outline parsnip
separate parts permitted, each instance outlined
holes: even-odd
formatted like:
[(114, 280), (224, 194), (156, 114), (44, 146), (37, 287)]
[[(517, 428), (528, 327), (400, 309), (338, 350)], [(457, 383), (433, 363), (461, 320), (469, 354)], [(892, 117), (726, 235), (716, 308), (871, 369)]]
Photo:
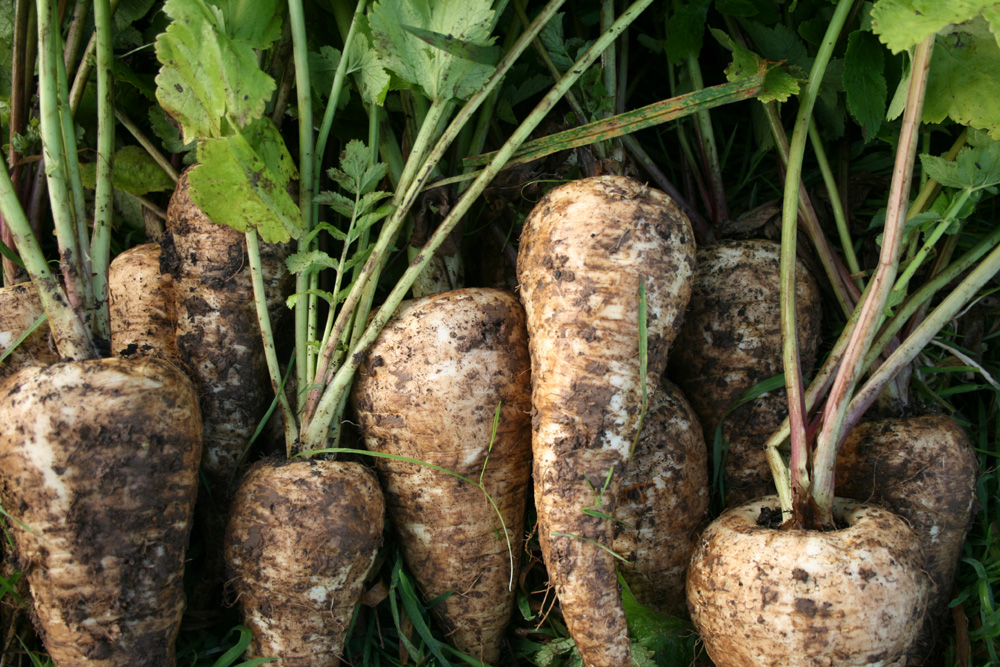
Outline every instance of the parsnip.
[(372, 472), (360, 464), (318, 460), (301, 460), (279, 463), (266, 459), (248, 471), (234, 497), (232, 515), (226, 532), (225, 552), (230, 588), (241, 609), (243, 620), (255, 635), (246, 657), (278, 657), (283, 667), (335, 667), (339, 664), (347, 629), (382, 540), (385, 501)]
[(933, 586), (929, 600), (928, 613), (918, 653), (911, 656), (910, 664), (925, 664), (952, 595), (955, 576), (967, 532), (977, 510), (978, 459), (960, 424), (945, 415), (927, 415), (920, 417), (888, 419), (862, 423), (849, 434), (838, 456), (837, 469), (837, 490), (839, 495), (881, 505), (904, 518), (915, 531), (924, 549), (924, 568), (931, 578)]
[(845, 667), (905, 664), (905, 654), (919, 632), (931, 583), (922, 569), (923, 556), (917, 536), (904, 520), (881, 508), (838, 498), (834, 516), (845, 528), (828, 532), (785, 529), (757, 523), (765, 508), (781, 517), (777, 496), (767, 496), (726, 511), (705, 530), (689, 567), (687, 592), (691, 616), (710, 657), (718, 667), (835, 665)]
[(158, 356), (173, 360), (180, 359), (176, 344), (176, 307), (171, 274), (159, 272), (161, 251), (159, 244), (142, 244), (121, 253), (110, 265), (108, 279), (112, 353), (117, 356)]
[[(613, 521), (615, 499), (640, 422), (643, 381), (652, 392), (666, 363), (667, 350), (676, 333), (675, 322), (687, 305), (695, 258), (693, 233), (688, 219), (665, 194), (624, 177), (604, 176), (569, 183), (552, 190), (537, 204), (525, 224), (520, 243), (517, 272), (527, 317), (532, 364), (533, 462), (538, 529), (543, 556), (564, 617), (586, 666), (604, 667), (629, 665), (630, 652), (611, 548), (613, 540)], [(649, 375), (641, 376), (639, 315), (640, 284), (645, 290)]]
[(18, 346), (13, 347), (21, 337), (44, 313), (36, 289), (32, 283), (23, 283), (6, 287), (0, 289), (0, 357), (9, 351), (11, 352), (0, 365), (0, 382), (24, 367), (39, 364), (49, 363), (58, 360), (58, 355), (50, 339), (49, 328), (43, 323)]
[[(513, 610), (514, 589), (523, 541), (523, 528), (530, 473), (530, 366), (523, 308), (511, 292), (492, 289), (462, 289), (410, 301), (390, 320), (370, 349), (358, 376), (352, 397), (368, 450), (421, 460), (482, 483), (483, 489), (427, 466), (381, 458), (375, 460), (385, 488), (390, 515), (408, 565), (428, 600), (449, 592), (453, 593), (432, 610), (454, 647), (489, 664), (498, 664), (504, 632)], [(483, 491), (497, 504), (495, 511)], [(500, 406), (494, 434), (494, 419)]]
[[(699, 250), (690, 306), (670, 358), (669, 375), (685, 392), (699, 416), (707, 442), (712, 442), (726, 409), (756, 384), (782, 372), (779, 292), (780, 244), (764, 240), (725, 241)], [(727, 503), (738, 504), (745, 499), (775, 491), (762, 445), (787, 415), (785, 393), (782, 388), (739, 408), (723, 422), (723, 439), (729, 446), (726, 464)], [(815, 360), (819, 341), (821, 304), (818, 287), (803, 263), (799, 262), (796, 273), (796, 297), (799, 348), (804, 372), (808, 373)]]
[(227, 480), (234, 470), (265, 409), (266, 370), (260, 333), (254, 312), (252, 290), (246, 257), (244, 235), (231, 228), (212, 223), (190, 198), (190, 186), (186, 171), (180, 178), (168, 205), (166, 234), (161, 245), (161, 271), (173, 277), (177, 323), (176, 343), (182, 358), (189, 367), (200, 397), (205, 428), (205, 441), (202, 466), (212, 480)]
[(80, 362), (63, 362), (25, 368), (0, 385), (0, 502), (16, 521), (9, 526), (35, 602), (37, 624), (50, 656), (57, 665), (173, 666), (174, 645), (184, 605), (182, 582), (184, 560), (198, 480), (201, 428), (194, 388), (181, 370), (159, 359), (105, 359)]
[(687, 567), (699, 533), (709, 518), (709, 484), (706, 446), (696, 414), (678, 387), (662, 379), (660, 385), (650, 398), (640, 437), (628, 466), (617, 498), (614, 551), (627, 559), (619, 568), (633, 594), (641, 604), (670, 615), (683, 616), (685, 608), (685, 580)]

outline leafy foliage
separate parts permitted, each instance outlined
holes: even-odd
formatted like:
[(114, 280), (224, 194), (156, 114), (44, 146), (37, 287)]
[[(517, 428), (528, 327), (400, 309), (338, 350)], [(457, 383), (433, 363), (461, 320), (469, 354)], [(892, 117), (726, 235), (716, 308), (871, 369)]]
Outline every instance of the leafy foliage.
[[(145, 195), (151, 192), (160, 192), (173, 190), (174, 182), (145, 150), (136, 145), (125, 145), (115, 153), (113, 175), (115, 188), (137, 196)], [(80, 166), (82, 182), (85, 187), (93, 189), (96, 183), (96, 163), (85, 163)]]
[(243, 232), (255, 227), (266, 242), (283, 242), (299, 235), (300, 225), (298, 208), (287, 191), (288, 184), (296, 173), (295, 165), (274, 125), (265, 117), (249, 125), (241, 132), (222, 137), (202, 140), (198, 144), (198, 164), (189, 174), (192, 190), (192, 198), (213, 222), (225, 224)]
[(758, 98), (760, 102), (766, 103), (772, 101), (785, 101), (799, 92), (800, 84), (800, 78), (779, 66), (774, 66), (750, 50), (737, 43), (725, 33), (713, 28), (710, 32), (722, 45), (733, 53), (733, 61), (725, 72), (728, 80), (733, 81), (756, 74), (761, 71), (767, 72), (764, 84)]
[[(254, 50), (269, 45), (267, 39), (275, 33), (273, 24), (280, 21), (277, 0), (257, 3), (225, 2), (226, 7), (239, 12), (238, 16), (228, 16), (218, 7), (205, 0), (166, 0), (164, 10), (174, 21), (156, 40), (156, 54), (163, 66), (157, 78), (157, 98), (161, 106), (181, 124), (185, 143), (199, 137), (218, 137), (223, 135), (223, 118), (240, 128), (263, 113), (264, 106), (274, 89), (274, 81), (259, 68)], [(248, 23), (245, 28), (240, 22), (239, 17)]]
[[(315, 199), (317, 203), (327, 205), (349, 222), (344, 230), (328, 223), (321, 223), (304, 240), (310, 244), (320, 232), (328, 233), (333, 239), (343, 244), (340, 259), (335, 259), (322, 250), (314, 249), (305, 250), (292, 254), (285, 262), (290, 272), (297, 275), (315, 273), (323, 269), (334, 269), (337, 274), (337, 285), (341, 284), (346, 272), (366, 261), (373, 249), (368, 233), (373, 226), (387, 217), (393, 210), (391, 205), (377, 205), (392, 194), (375, 189), (386, 175), (387, 166), (380, 162), (373, 162), (370, 149), (358, 140), (349, 141), (340, 157), (339, 168), (331, 168), (327, 174), (348, 194), (334, 191), (325, 191), (318, 194)], [(335, 295), (324, 294), (334, 305), (346, 298), (346, 292), (339, 291)], [(292, 296), (291, 305), (297, 300), (298, 296)], [(351, 253), (351, 247), (357, 244), (356, 248)]]
[(695, 0), (678, 5), (677, 10), (670, 15), (667, 27), (666, 53), (670, 63), (678, 64), (690, 57), (697, 57), (702, 47), (708, 7), (710, 3), (706, 0)]
[(430, 100), (465, 99), (481, 88), (494, 69), (492, 66), (458, 57), (428, 44), (408, 28), (445, 35), (477, 47), (489, 47), (494, 43), (490, 35), (494, 19), (494, 13), (488, 0), (382, 0), (373, 7), (370, 19), (375, 48), (385, 65), (405, 84), (418, 87)]
[(949, 161), (939, 157), (921, 154), (921, 162), (928, 175), (946, 187), (961, 189), (975, 190), (992, 187), (1000, 184), (1000, 141), (976, 139), (975, 134), (971, 143), (975, 143), (960, 150), (954, 161)]
[(984, 19), (976, 18), (937, 38), (930, 69), (923, 118), (924, 122), (939, 123), (947, 119), (963, 125), (988, 130), (993, 138), (1000, 139), (1000, 79), (996, 76), (1000, 68), (1000, 47), (989, 31)]
[(850, 34), (845, 55), (843, 85), (846, 95), (846, 106), (851, 115), (860, 126), (866, 141), (877, 136), (886, 113), (887, 103), (887, 86), (884, 74), (884, 54), (880, 44), (871, 32), (857, 30)]
[(963, 23), (979, 15), (984, 10), (997, 4), (992, 0), (950, 0), (943, 2), (936, 0), (879, 0), (873, 7), (871, 15), (873, 29), (893, 53), (899, 53), (915, 45), (928, 36), (937, 33), (950, 25)]

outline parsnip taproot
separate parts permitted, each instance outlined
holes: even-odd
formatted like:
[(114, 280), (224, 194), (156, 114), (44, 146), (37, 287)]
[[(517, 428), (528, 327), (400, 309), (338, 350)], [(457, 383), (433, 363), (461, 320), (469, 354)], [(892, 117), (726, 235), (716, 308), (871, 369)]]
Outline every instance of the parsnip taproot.
[(6, 359), (0, 363), (0, 382), (24, 367), (39, 364), (49, 363), (58, 360), (58, 355), (50, 339), (49, 328), (44, 323), (18, 345), (18, 340), (45, 314), (33, 283), (23, 283), (6, 287), (0, 289), (0, 356), (6, 355)]
[(927, 618), (920, 642), (910, 660), (910, 664), (926, 664), (952, 595), (953, 586), (966, 535), (977, 509), (978, 460), (965, 432), (955, 420), (942, 414), (916, 417), (887, 419), (861, 423), (849, 434), (838, 456), (837, 469), (837, 485), (838, 495), (880, 505), (903, 517), (914, 530), (924, 549), (924, 567), (932, 582)]
[(201, 468), (206, 484), (197, 508), (197, 525), (205, 548), (192, 588), (191, 601), (197, 608), (217, 604), (224, 573), (222, 537), (224, 533), (237, 469), (265, 412), (267, 404), (268, 381), (261, 334), (256, 317), (244, 234), (232, 228), (213, 223), (190, 197), (189, 170), (182, 173), (169, 202), (160, 258), (161, 272), (172, 277), (176, 322), (175, 341), (180, 359), (198, 391), (204, 430), (204, 441)]
[(253, 631), (253, 638), (247, 658), (274, 657), (285, 667), (334, 667), (339, 664), (343, 645), (354, 609), (382, 541), (385, 503), (374, 474), (361, 464), (322, 460), (302, 460), (279, 462), (264, 460), (247, 471), (235, 495), (225, 539), (225, 555), (229, 575), (228, 586), (239, 605), (244, 623)]
[(617, 499), (614, 550), (628, 560), (618, 567), (639, 603), (664, 613), (682, 617), (686, 608), (685, 580), (688, 563), (697, 542), (698, 532), (709, 521), (709, 483), (706, 445), (695, 412), (677, 386), (662, 378), (660, 385), (650, 398), (640, 437), (627, 467)]
[(110, 264), (108, 280), (112, 354), (116, 356), (158, 356), (173, 360), (179, 360), (176, 338), (177, 317), (172, 275), (160, 271), (161, 247), (153, 243), (136, 246), (118, 255)]
[(718, 667), (835, 665), (841, 667), (905, 664), (905, 653), (919, 633), (930, 586), (929, 578), (923, 570), (923, 554), (917, 536), (902, 518), (878, 507), (838, 498), (834, 516), (843, 527), (829, 532), (786, 529), (759, 520), (771, 516), (782, 522), (777, 496), (765, 496), (726, 511), (705, 530), (691, 561), (687, 582), (688, 603), (693, 621), (710, 657)]
[(158, 359), (106, 359), (60, 363), (24, 368), (0, 386), (0, 502), (14, 520), (9, 527), (34, 600), (37, 623), (49, 655), (58, 666), (171, 666), (184, 603), (182, 579), (198, 476), (202, 432), (196, 393), (188, 378), (173, 365)]
[[(783, 388), (739, 408), (724, 420), (725, 411), (753, 386), (782, 372), (780, 317), (780, 244), (765, 240), (732, 240), (699, 249), (690, 306), (670, 357), (669, 375), (685, 392), (699, 416), (707, 441), (712, 442), (720, 422), (728, 451), (725, 470), (728, 489), (727, 502), (736, 503), (775, 490), (764, 454), (763, 444), (788, 413)], [(814, 363), (818, 347), (822, 306), (817, 285), (802, 262), (797, 262), (796, 289), (798, 340), (803, 369), (807, 373)]]
[(351, 396), (368, 450), (420, 460), (481, 483), (480, 487), (433, 468), (404, 461), (379, 458), (375, 461), (385, 488), (390, 515), (408, 565), (428, 600), (450, 592), (451, 596), (432, 609), (452, 645), (487, 664), (498, 664), (504, 632), (513, 610), (515, 581), (519, 565), (530, 472), (530, 367), (524, 312), (515, 295), (504, 290), (470, 288), (442, 293), (405, 303), (371, 346)]
[(265, 410), (267, 374), (260, 332), (256, 319), (244, 235), (234, 229), (213, 223), (191, 199), (188, 172), (183, 172), (168, 204), (165, 236), (161, 244), (161, 271), (172, 276), (177, 323), (176, 344), (182, 359), (188, 366), (200, 397), (205, 431), (202, 469), (215, 485), (228, 483)]
[[(520, 291), (527, 315), (532, 367), (532, 438), (535, 499), (543, 557), (567, 626), (587, 667), (625, 666), (630, 662), (629, 644), (612, 553), (614, 503), (640, 422), (644, 381), (648, 391), (653, 390), (666, 363), (667, 350), (676, 333), (676, 322), (687, 305), (695, 259), (693, 235), (689, 220), (665, 194), (628, 178), (606, 175), (568, 183), (549, 192), (532, 210), (522, 232), (517, 263)], [(648, 375), (643, 377), (640, 359), (641, 332), (648, 343)], [(644, 290), (646, 328), (640, 332), (640, 285)]]

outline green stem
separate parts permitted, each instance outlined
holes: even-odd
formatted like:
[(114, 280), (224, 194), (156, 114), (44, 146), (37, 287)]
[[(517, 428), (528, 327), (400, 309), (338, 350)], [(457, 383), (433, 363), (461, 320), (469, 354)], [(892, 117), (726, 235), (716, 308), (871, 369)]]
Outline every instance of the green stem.
[[(63, 54), (64, 67), (67, 73), (72, 73), (76, 58), (86, 26), (86, 20), (90, 3), (83, 0), (78, 0), (74, 9), (73, 17), (70, 21)], [(95, 15), (95, 24), (98, 21)]]
[(66, 360), (81, 360), (95, 358), (99, 356), (92, 342), (91, 335), (69, 303), (65, 292), (56, 277), (49, 271), (48, 264), (37, 241), (11, 182), (5, 163), (0, 159), (0, 212), (13, 236), (21, 258), (38, 292), (41, 303), (46, 313), (59, 355)]
[(861, 275), (861, 269), (855, 254), (851, 237), (836, 181), (826, 155), (822, 140), (819, 135), (813, 119), (809, 126), (809, 137), (829, 198), (836, 226), (841, 247), (849, 270), (854, 277), (855, 283), (859, 289), (863, 289), (863, 281)]
[(281, 370), (278, 362), (267, 304), (267, 298), (263, 278), (258, 235), (255, 229), (251, 229), (245, 234), (246, 240), (248, 261), (250, 269), (256, 315), (262, 334), (265, 357), (273, 390), (278, 398), (284, 426), (286, 445), (286, 456), (291, 457), (298, 435), (295, 416), (283, 387)]
[[(845, 316), (849, 316), (854, 309), (859, 291), (846, 276), (848, 272), (842, 265), (830, 246), (823, 232), (814, 208), (804, 185), (799, 183), (799, 204), (801, 217), (808, 236), (815, 249), (841, 309)], [(786, 165), (788, 160), (789, 143), (783, 128), (777, 106), (774, 102), (769, 102), (764, 105), (765, 114), (781, 160)]]
[(51, 209), (60, 255), (60, 268), (63, 275), (69, 305), (83, 313), (88, 305), (86, 298), (87, 292), (84, 276), (83, 252), (75, 225), (74, 210), (68, 190), (64, 141), (59, 104), (59, 65), (62, 56), (57, 52), (58, 36), (58, 26), (53, 23), (51, 15), (52, 8), (49, 0), (41, 0), (37, 5), (37, 14), (39, 53), (39, 84), (40, 132), (42, 139), (42, 150), (48, 186)]
[(98, 336), (110, 340), (107, 275), (110, 258), (110, 234), (113, 212), (113, 188), (112, 165), (115, 146), (114, 117), (114, 97), (112, 73), (112, 57), (111, 12), (109, 0), (94, 0), (94, 16), (97, 44), (96, 52), (97, 62), (98, 123), (94, 227), (91, 245), (91, 264), (95, 305), (95, 330)]
[(804, 387), (798, 341), (798, 325), (796, 309), (796, 264), (798, 205), (803, 160), (811, 118), (823, 76), (842, 28), (854, 0), (839, 0), (815, 59), (809, 78), (809, 83), (802, 95), (789, 149), (783, 199), (780, 276), (781, 320), (784, 374), (789, 412), (791, 446), (790, 477), (793, 497), (796, 501), (796, 516), (801, 518), (798, 502), (805, 502), (809, 495), (808, 446), (806, 439), (806, 413), (804, 397)]
[[(389, 242), (395, 239), (412, 202), (408, 205), (400, 204), (416, 172), (413, 162), (424, 160), (429, 148), (429, 143), (436, 134), (436, 128), (451, 106), (451, 102), (434, 100), (429, 109), (415, 141), (393, 198), (394, 211), (383, 228), (374, 251), (365, 265), (366, 270), (375, 258), (376, 253), (380, 253), (377, 263), (367, 272), (363, 271), (365, 283), (380, 272), (389, 246)], [(353, 302), (349, 299), (356, 292), (361, 295), (356, 281), (340, 311), (332, 329), (329, 339), (332, 344), (324, 346), (317, 362), (316, 369), (310, 376), (317, 379), (327, 377), (333, 365), (338, 347), (354, 315), (353, 311), (358, 302), (358, 297)], [(306, 404), (306, 415), (311, 415), (322, 391), (322, 383), (318, 383), (310, 392)]]
[[(324, 441), (326, 433), (336, 415), (335, 408), (349, 388), (366, 350), (396, 309), (417, 276), (424, 268), (435, 251), (521, 144), (547, 115), (562, 96), (597, 59), (600, 55), (653, 0), (638, 0), (621, 14), (610, 29), (598, 37), (568, 72), (538, 104), (497, 153), (495, 157), (454, 206), (448, 215), (425, 245), (422, 253), (407, 269), (369, 324), (364, 334), (335, 375), (324, 392), (313, 417), (303, 431), (303, 445), (307, 450)], [(543, 23), (537, 26), (533, 24), (518, 43), (526, 48)], [(413, 189), (419, 190), (422, 180), (429, 175), (427, 164), (415, 180)], [(483, 99), (492, 87), (488, 83), (486, 89), (476, 94)], [(518, 55), (512, 52), (502, 62)], [(560, 4), (553, 0), (547, 8)], [(544, 9), (535, 23), (546, 13)]]
[[(69, 89), (63, 59), (59, 57), (56, 61), (58, 76), (58, 101), (61, 129), (63, 136), (63, 157), (71, 193), (76, 228), (82, 253), (83, 271), (83, 283), (86, 289), (88, 317), (92, 317), (92, 309), (94, 305), (94, 298), (89, 238), (87, 223), (87, 213), (86, 200), (79, 167), (78, 150), (74, 121), (69, 104)], [(56, 48), (62, 53), (60, 33), (57, 28), (54, 32), (57, 42)]]
[(117, 119), (146, 151), (163, 171), (176, 183), (179, 179), (179, 174), (170, 161), (159, 149), (145, 134), (141, 129), (127, 114), (114, 107), (114, 114)]
[[(657, 183), (658, 187), (674, 199), (690, 218), (700, 239), (708, 240), (707, 224), (702, 216), (689, 205), (680, 193), (643, 149), (638, 141), (632, 135), (624, 134), (621, 138), (625, 149), (641, 164)], [(552, 76), (555, 82), (563, 76), (539, 38), (535, 38), (532, 42), (543, 64)], [(587, 125), (586, 114), (573, 92), (569, 89), (565, 96), (565, 100), (575, 115), (580, 126)], [(523, 0), (514, 0), (514, 8), (523, 26), (529, 25), (529, 19), (523, 7)], [(479, 149), (472, 154), (478, 154), (483, 146), (479, 145)], [(477, 135), (480, 133), (477, 127)]]
[[(603, 117), (607, 118), (614, 114), (614, 101), (616, 97), (619, 83), (617, 79), (618, 70), (617, 61), (616, 44), (612, 43), (601, 56), (602, 77), (606, 95), (612, 101), (611, 108), (603, 112)], [(607, 30), (614, 22), (614, 0), (601, 0), (600, 17), (600, 28), (602, 32)], [(611, 142), (612, 154), (620, 151), (619, 142)]]
[[(92, 66), (95, 61), (94, 54), (95, 56), (97, 45), (97, 35), (93, 34), (90, 39), (75, 74), (69, 97), (69, 106), (72, 114), (75, 115), (84, 94), (90, 75)], [(110, 13), (113, 17), (121, 0), (111, 0), (110, 5)]]
[[(363, 19), (364, 8), (367, 0), (359, 0), (343, 44), (342, 53), (331, 87), (328, 104), (324, 114), (316, 145), (316, 171), (313, 191), (318, 192), (320, 188), (320, 179), (323, 160), (328, 140), (336, 113), (337, 103), (342, 93), (347, 66), (348, 54), (355, 37), (356, 27), (359, 21)], [(317, 219), (318, 211), (318, 204), (313, 204), (314, 208), (312, 213), (313, 219)]]
[[(298, 104), (300, 177), (299, 206), (303, 221), (304, 238), (313, 227), (312, 208), (314, 178), (313, 173), (315, 163), (314, 150), (313, 121), (306, 27), (302, 0), (288, 0), (296, 78), (296, 91)], [(308, 388), (315, 362), (315, 353), (309, 348), (309, 333), (313, 312), (308, 308), (297, 307), (294, 311), (296, 339), (295, 344), (297, 388), (300, 394)], [(310, 275), (300, 274), (296, 278), (296, 293), (305, 293), (309, 290)], [(307, 243), (300, 242), (297, 249), (301, 252), (309, 249)], [(300, 412), (305, 401), (300, 400), (297, 405)]]
[(908, 197), (917, 145), (917, 137), (934, 39), (932, 35), (923, 40), (915, 50), (906, 107), (902, 124), (888, 201), (882, 248), (878, 266), (867, 291), (865, 300), (860, 304), (861, 313), (841, 363), (823, 414), (823, 423), (818, 435), (813, 470), (813, 496), (818, 507), (820, 522), (832, 524), (836, 456), (844, 435), (845, 418), (853, 390), (859, 380), (865, 356), (873, 340), (896, 275), (905, 222), (905, 207)]
[[(406, 216), (420, 191), (462, 127), (469, 122), (477, 110), (501, 81), (510, 68), (559, 8), (565, 0), (550, 0), (536, 18), (501, 61), (482, 89), (471, 96), (464, 106), (456, 115), (440, 138), (395, 209), (384, 225), (372, 253), (354, 283), (341, 308), (334, 330), (337, 340), (355, 315), (353, 311), (365, 293), (373, 294), (368, 285), (373, 282)], [(313, 390), (306, 409), (304, 423), (312, 422), (321, 393), (332, 378), (330, 362), (336, 350), (328, 348), (323, 353), (324, 372), (313, 376), (319, 381)], [(332, 412), (324, 417), (328, 425), (333, 418)], [(578, 73), (573, 76), (573, 82), (579, 77)]]
[[(940, 188), (939, 184), (933, 179), (928, 178), (923, 184), (917, 196), (907, 211), (907, 218), (908, 220), (926, 209), (938, 192)], [(961, 133), (949, 150), (943, 157), (946, 161), (954, 161), (960, 149), (966, 145), (967, 139), (967, 127)]]
[[(26, 86), (30, 74), (34, 69), (34, 62), (29, 63), (27, 57), (28, 52), (27, 43), (31, 41), (33, 32), (29, 30), (30, 19), (33, 13), (30, 9), (29, 0), (16, 0), (13, 36), (13, 51), (11, 67), (11, 89), (10, 102), (8, 164), (12, 165), (12, 184), (15, 189), (20, 188), (25, 170), (18, 163), (21, 156), (15, 151), (13, 139), (15, 134), (24, 134), (27, 125), (28, 105), (31, 95)], [(3, 277), (3, 285), (13, 285), (22, 278), (19, 268), (13, 260), (4, 255), (2, 259)], [(0, 219), (0, 239), (10, 248), (14, 247), (13, 237), (5, 222)]]
[[(729, 214), (717, 144), (710, 114), (706, 108), (697, 112), (695, 118), (698, 126), (704, 169), (707, 173), (709, 181), (709, 200), (711, 204), (711, 216), (714, 222), (718, 223), (727, 219)], [(705, 87), (699, 60), (694, 52), (688, 54), (685, 63), (693, 90), (701, 90)], [(679, 1), (675, 0), (674, 5), (675, 9), (680, 7)]]
[(936, 293), (970, 268), (995, 245), (1000, 241), (1000, 226), (996, 226), (978, 243), (964, 255), (935, 276), (931, 281), (924, 285), (904, 302), (893, 317), (885, 326), (873, 344), (864, 362), (864, 372), (868, 371), (893, 338), (917, 311), (927, 304)]
[(927, 237), (925, 241), (909, 262), (906, 268), (896, 281), (889, 298), (890, 302), (894, 301), (898, 302), (903, 299), (910, 281), (940, 239), (954, 223), (957, 215), (972, 194), (972, 190), (967, 188), (959, 192), (941, 220)]
[(913, 361), (916, 357), (943, 327), (953, 320), (956, 315), (1000, 270), (1000, 247), (997, 247), (965, 278), (953, 292), (949, 294), (876, 371), (856, 394), (848, 407), (844, 422), (846, 429), (853, 427), (899, 370)]
[[(410, 188), (416, 175), (426, 160), (429, 153), (434, 147), (434, 142), (441, 138), (440, 125), (450, 112), (453, 106), (451, 100), (433, 100), (423, 117), (420, 127), (406, 160), (394, 198), (394, 205), (398, 205)], [(450, 136), (449, 144), (455, 138)]]

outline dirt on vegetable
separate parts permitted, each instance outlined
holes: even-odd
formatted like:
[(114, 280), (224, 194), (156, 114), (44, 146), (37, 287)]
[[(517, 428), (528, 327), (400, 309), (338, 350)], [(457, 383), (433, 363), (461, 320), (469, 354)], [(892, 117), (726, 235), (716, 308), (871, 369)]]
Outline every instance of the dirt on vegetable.
[(35, 605), (36, 625), (55, 664), (171, 665), (184, 602), (182, 578), (197, 486), (202, 426), (193, 385), (179, 369), (159, 359), (105, 360), (63, 362), (23, 369), (0, 387), (0, 501), (17, 523), (10, 525), (20, 565), (27, 577)]

